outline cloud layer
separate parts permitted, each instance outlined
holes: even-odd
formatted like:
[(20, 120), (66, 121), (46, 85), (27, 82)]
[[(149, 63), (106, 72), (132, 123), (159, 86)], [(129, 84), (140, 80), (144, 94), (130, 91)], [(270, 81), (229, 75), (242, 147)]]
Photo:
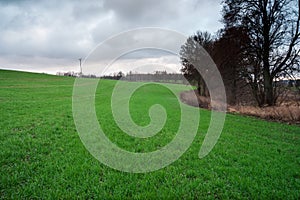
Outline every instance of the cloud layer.
[[(118, 33), (130, 29), (142, 27), (158, 27), (171, 29), (182, 33), (188, 36), (198, 30), (207, 30), (211, 32), (216, 32), (222, 26), (220, 22), (220, 0), (180, 0), (176, 1), (170, 0), (155, 0), (151, 1), (131, 0), (124, 1), (112, 0), (105, 0), (79, 1), (67, 0), (63, 1), (55, 0), (42, 0), (38, 1), (30, 0), (12, 0), (8, 1), (2, 0), (0, 4), (0, 68), (4, 68), (53, 73), (57, 71), (70, 70), (76, 70), (78, 65), (78, 58), (86, 56), (97, 44)], [(129, 41), (125, 40), (116, 45), (112, 48), (122, 48), (122, 45), (127, 45)], [(153, 59), (153, 55), (150, 55), (148, 51), (144, 56)], [(155, 42), (156, 38), (148, 37)], [(162, 60), (160, 55), (158, 59)]]

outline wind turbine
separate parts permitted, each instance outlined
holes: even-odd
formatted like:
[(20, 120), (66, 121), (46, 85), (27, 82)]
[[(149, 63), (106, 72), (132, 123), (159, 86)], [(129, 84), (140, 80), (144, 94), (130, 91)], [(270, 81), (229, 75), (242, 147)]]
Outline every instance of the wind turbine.
[(80, 66), (80, 78), (82, 75), (82, 68), (81, 64), (82, 62), (82, 58), (80, 58), (78, 59), (80, 63), (79, 62)]

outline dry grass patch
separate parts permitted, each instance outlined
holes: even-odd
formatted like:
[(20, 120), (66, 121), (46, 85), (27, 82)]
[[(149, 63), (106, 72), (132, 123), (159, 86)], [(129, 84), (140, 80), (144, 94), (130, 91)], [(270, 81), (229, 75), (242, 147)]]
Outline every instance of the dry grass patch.
[(228, 109), (229, 112), (243, 114), (258, 117), (263, 119), (270, 120), (280, 121), (294, 123), (300, 123), (300, 106), (296, 106), (282, 105), (281, 106), (263, 107), (262, 108), (253, 106), (229, 106)]
[[(300, 124), (300, 105), (298, 101), (293, 101), (289, 100), (281, 103), (280, 105), (269, 107), (246, 106), (237, 105), (233, 106), (228, 104), (227, 111), (231, 113), (237, 113), (239, 114), (253, 116), (268, 120), (286, 122), (296, 124)], [(185, 91), (180, 94), (181, 101), (185, 103), (192, 106), (199, 107), (207, 109), (211, 109), (211, 105), (210, 98), (206, 97), (200, 96), (194, 91)]]

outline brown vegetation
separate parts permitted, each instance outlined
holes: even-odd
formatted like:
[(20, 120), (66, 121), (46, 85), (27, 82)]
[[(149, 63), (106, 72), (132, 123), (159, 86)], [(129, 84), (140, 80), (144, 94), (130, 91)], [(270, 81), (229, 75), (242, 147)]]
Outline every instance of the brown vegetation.
[[(230, 113), (235, 113), (245, 115), (252, 116), (260, 118), (267, 120), (285, 122), (295, 124), (300, 124), (300, 97), (295, 95), (290, 94), (288, 100), (282, 100), (282, 103), (275, 106), (261, 107), (250, 105), (228, 105), (226, 110)], [(192, 106), (199, 107), (207, 109), (211, 109), (210, 102), (210, 98), (197, 95), (197, 92), (193, 91), (185, 91), (180, 94), (180, 98), (182, 102)], [(198, 99), (194, 98), (196, 93), (197, 98)]]

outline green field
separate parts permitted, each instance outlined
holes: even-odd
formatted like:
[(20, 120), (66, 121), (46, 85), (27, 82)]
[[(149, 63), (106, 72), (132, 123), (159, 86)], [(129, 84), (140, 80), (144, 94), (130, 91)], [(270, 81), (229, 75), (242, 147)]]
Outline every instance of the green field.
[[(208, 127), (210, 112), (202, 109), (200, 113), (201, 120), (197, 136), (189, 149), (174, 163), (160, 170), (143, 174), (138, 174), (122, 172), (112, 169), (100, 163), (85, 149), (79, 137), (74, 124), (72, 112), (72, 94), (74, 78), (0, 70), (0, 157), (1, 167), (0, 198), (61, 199), (89, 198), (102, 199), (201, 199), (205, 198), (216, 199), (242, 199), (246, 198), (279, 199), (300, 199), (300, 127), (296, 126), (264, 121), (250, 117), (228, 114), (221, 137), (211, 153), (203, 159), (198, 159), (198, 153)], [(175, 96), (164, 87), (152, 84), (141, 87), (133, 96), (130, 102), (130, 110), (134, 121), (140, 125), (147, 125), (150, 121), (148, 110), (151, 105), (159, 103), (166, 108), (168, 115), (166, 125), (160, 133), (149, 139), (141, 139), (133, 138), (123, 133), (114, 122), (110, 107), (110, 98), (115, 81), (103, 80), (97, 89), (96, 98), (96, 108), (98, 119), (108, 137), (119, 146), (129, 151), (136, 152), (146, 152), (153, 151), (167, 144), (171, 141), (179, 126), (180, 116), (179, 104)], [(178, 92), (187, 89), (182, 85), (174, 85)], [(127, 84), (139, 84), (137, 83), (123, 83)]]

